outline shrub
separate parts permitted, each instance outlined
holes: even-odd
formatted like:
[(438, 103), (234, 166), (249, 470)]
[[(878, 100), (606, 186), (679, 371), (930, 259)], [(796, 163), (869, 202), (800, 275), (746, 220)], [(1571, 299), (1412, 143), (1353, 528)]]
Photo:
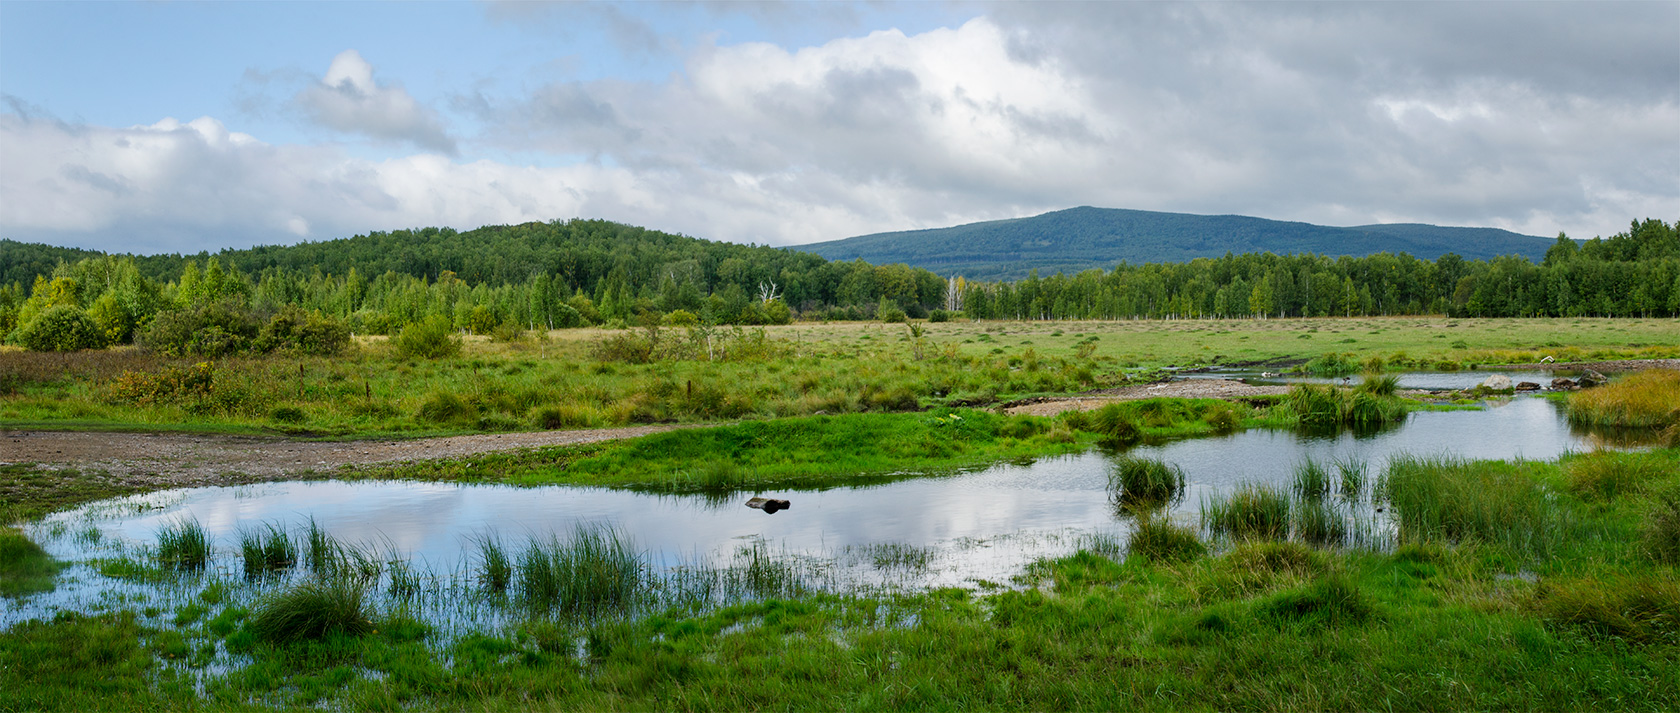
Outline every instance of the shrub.
[(950, 311), (942, 309), (934, 309), (929, 312), (928, 321), (935, 323), (940, 323), (949, 322), (954, 313)]
[(1204, 526), (1212, 533), (1237, 539), (1270, 540), (1285, 540), (1289, 533), (1291, 505), (1289, 499), (1282, 493), (1266, 486), (1244, 485), (1225, 498), (1202, 503), (1201, 518)]
[(136, 342), (144, 347), (169, 356), (200, 356), (214, 358), (246, 351), (258, 336), (261, 325), (256, 317), (234, 300), (225, 299), (185, 309), (166, 310), (158, 313), (146, 328), (137, 335)]
[(902, 323), (906, 321), (907, 317), (905, 311), (896, 305), (883, 300), (876, 312), (876, 319), (881, 322), (888, 323)]
[(526, 330), (519, 325), (510, 321), (504, 321), (490, 332), (493, 341), (501, 343), (511, 343), (520, 341), (524, 339), (526, 335)]
[(1129, 508), (1170, 503), (1182, 497), (1186, 479), (1181, 468), (1155, 459), (1126, 456), (1118, 459), (1109, 474), (1109, 487), (1116, 501)]
[(215, 395), (215, 368), (211, 362), (201, 362), (190, 366), (170, 366), (153, 373), (125, 371), (112, 383), (112, 395), (115, 399), (139, 405), (148, 405), (158, 403), (172, 403), (184, 400), (207, 400)]
[(87, 313), (79, 307), (71, 305), (57, 305), (47, 309), (18, 330), (17, 337), (19, 344), (32, 351), (71, 351), (102, 348), (106, 345), (105, 334)]
[(366, 584), (349, 577), (315, 577), (265, 599), (256, 606), (250, 621), (251, 630), (259, 641), (275, 644), (286, 644), (300, 641), (322, 639), (332, 635), (361, 636), (372, 630), (371, 610), (366, 601)]
[(1128, 554), (1154, 562), (1178, 562), (1192, 560), (1205, 554), (1206, 549), (1193, 528), (1175, 525), (1167, 517), (1147, 517), (1140, 519), (1128, 545)]
[(307, 312), (295, 306), (287, 306), (274, 316), (264, 325), (253, 343), (253, 348), (258, 351), (287, 350), (309, 355), (328, 356), (343, 353), (350, 344), (350, 328), (335, 318), (325, 315), (318, 311)]
[(692, 312), (681, 309), (677, 309), (666, 314), (663, 320), (665, 324), (672, 326), (685, 327), (689, 327), (698, 325), (700, 321), (698, 316)]
[(397, 355), (402, 358), (422, 358), (433, 359), (457, 356), (461, 349), (461, 341), (453, 332), (448, 318), (438, 315), (432, 315), (423, 321), (409, 324), (400, 331), (395, 340)]

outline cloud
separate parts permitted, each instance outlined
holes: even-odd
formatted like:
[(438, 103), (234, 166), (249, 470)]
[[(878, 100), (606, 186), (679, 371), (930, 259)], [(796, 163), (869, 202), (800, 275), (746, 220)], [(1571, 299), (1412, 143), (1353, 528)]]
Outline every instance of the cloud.
[(795, 48), (765, 43), (697, 44), (677, 72), (651, 80), (554, 81), (510, 95), (464, 86), (452, 106), (486, 128), (461, 145), (501, 153), (460, 156), (440, 120), (397, 87), (377, 83), (372, 68), (355, 52), (340, 54), (325, 77), (295, 97), (324, 126), (438, 152), (371, 160), (331, 146), (271, 145), (209, 119), (117, 128), (65, 124), (8, 97), (11, 113), (0, 113), (0, 231), (8, 237), (132, 249), (186, 249), (318, 239), (428, 224), (458, 227), (575, 217), (603, 218), (714, 239), (788, 244), (1031, 214), (1078, 205), (1250, 215), (1337, 225), (1401, 222), (1496, 226), (1533, 234), (1609, 235), (1634, 218), (1680, 216), (1680, 58), (1651, 48), (1680, 28), (1680, 7), (1667, 4), (1032, 4), (985, 5), (989, 15), (917, 35), (889, 29)]
[(337, 55), (320, 81), (307, 86), (293, 98), (293, 104), (315, 123), (338, 131), (396, 142), (405, 142), (449, 155), (457, 154), (456, 142), (445, 132), (438, 115), (420, 104), (401, 86), (375, 82), (372, 66), (352, 48)]

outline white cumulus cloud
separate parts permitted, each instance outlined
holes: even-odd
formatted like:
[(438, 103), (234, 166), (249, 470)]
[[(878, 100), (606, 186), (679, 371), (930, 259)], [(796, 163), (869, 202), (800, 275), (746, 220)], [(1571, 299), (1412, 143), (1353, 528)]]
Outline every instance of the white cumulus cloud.
[(338, 131), (398, 142), (407, 142), (419, 147), (452, 155), (456, 154), (456, 142), (447, 134), (437, 114), (420, 104), (400, 85), (378, 83), (374, 78), (374, 69), (355, 49), (349, 49), (336, 56), (321, 80), (303, 89), (292, 100), (313, 122)]

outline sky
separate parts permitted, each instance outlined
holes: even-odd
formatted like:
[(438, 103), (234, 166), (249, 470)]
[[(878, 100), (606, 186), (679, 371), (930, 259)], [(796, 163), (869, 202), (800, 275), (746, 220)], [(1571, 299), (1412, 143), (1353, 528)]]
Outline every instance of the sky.
[(716, 240), (783, 245), (1023, 216), (1082, 205), (1209, 214), (1236, 214), (1335, 225), (1405, 222), (1498, 227), (1533, 235), (1610, 236), (1640, 218), (1680, 218), (1680, 2), (1147, 3), (783, 2), (0, 2), (0, 238), (136, 253), (189, 252), (339, 238), (379, 230), (598, 218)]

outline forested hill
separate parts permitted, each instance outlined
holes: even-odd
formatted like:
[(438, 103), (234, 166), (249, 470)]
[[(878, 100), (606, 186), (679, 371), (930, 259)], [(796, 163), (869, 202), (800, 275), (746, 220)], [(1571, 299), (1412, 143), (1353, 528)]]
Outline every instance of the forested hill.
[(1362, 256), (1386, 252), (1430, 260), (1454, 252), (1467, 259), (1487, 259), (1503, 255), (1520, 255), (1538, 263), (1553, 241), (1491, 228), (1458, 228), (1411, 224), (1334, 227), (1233, 215), (1211, 216), (1133, 210), (1079, 207), (1026, 218), (984, 222), (939, 229), (882, 233), (799, 246), (831, 260), (861, 259), (873, 263), (903, 263), (947, 276), (962, 275), (970, 279), (1009, 280), (1024, 278), (1035, 267), (1043, 276), (1059, 272), (1073, 274), (1089, 268), (1111, 269), (1118, 263), (1181, 263), (1195, 258), (1250, 253), (1345, 255)]

